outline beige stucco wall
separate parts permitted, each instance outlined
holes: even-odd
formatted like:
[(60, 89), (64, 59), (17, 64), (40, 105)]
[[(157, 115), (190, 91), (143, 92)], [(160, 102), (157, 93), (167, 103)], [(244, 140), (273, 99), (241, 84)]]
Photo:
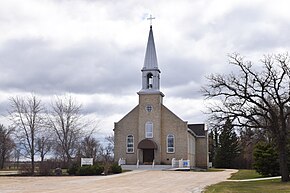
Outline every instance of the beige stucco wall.
[(190, 165), (194, 167), (196, 166), (195, 157), (196, 157), (195, 153), (196, 155), (196, 139), (192, 134), (188, 132), (187, 134), (188, 140), (188, 158), (190, 161)]
[[(153, 122), (153, 136), (152, 140), (157, 144), (158, 148), (154, 151), (155, 159), (155, 164), (171, 164), (172, 158), (179, 159), (191, 159), (191, 166), (194, 166), (206, 168), (208, 167), (208, 147), (207, 143), (208, 137), (196, 137), (187, 131), (187, 122), (182, 120), (162, 104), (163, 95), (159, 93), (151, 94), (139, 94), (139, 105), (121, 119), (119, 122), (115, 123), (114, 133), (115, 137), (115, 146), (114, 151), (115, 157), (115, 161), (117, 161), (121, 158), (126, 158), (126, 164), (136, 164), (138, 159), (142, 165), (143, 159), (142, 150), (137, 150), (138, 143), (145, 138), (145, 125), (147, 121)], [(175, 153), (167, 153), (167, 137), (169, 134), (173, 134), (175, 139)], [(128, 135), (134, 135), (134, 153), (126, 153), (126, 141)], [(153, 106), (152, 112), (147, 112), (145, 107), (149, 104)]]
[(208, 154), (208, 139), (207, 132), (205, 137), (200, 137), (196, 138), (196, 166), (202, 168), (208, 168), (208, 163), (209, 159)]
[[(136, 164), (137, 160), (137, 146), (139, 138), (138, 137), (138, 120), (139, 114), (138, 116), (139, 110), (139, 106), (136, 106), (136, 107), (119, 121), (119, 122), (115, 123), (114, 134), (115, 144), (116, 144), (114, 148), (114, 158), (116, 162), (121, 158), (126, 158), (126, 163), (129, 164)], [(126, 144), (127, 136), (129, 135), (133, 135), (134, 137), (134, 153), (126, 153)]]
[[(161, 143), (163, 148), (161, 152), (161, 162), (167, 164), (171, 164), (171, 162), (172, 158), (181, 159), (187, 159), (187, 148), (188, 144), (187, 135), (187, 122), (185, 122), (178, 117), (167, 108), (163, 105), (162, 106), (162, 130)], [(167, 153), (167, 135), (169, 134), (173, 134), (175, 138), (175, 152), (173, 153)]]
[[(157, 145), (158, 147), (156, 151), (155, 149), (155, 155), (154, 159), (156, 164), (160, 164), (161, 160), (161, 153), (162, 149), (161, 142), (161, 113), (162, 97), (161, 93), (156, 93), (154, 94), (139, 94), (139, 119), (138, 117), (139, 124), (139, 128), (138, 126), (139, 132), (138, 131), (139, 138), (139, 142), (144, 139), (145, 139), (145, 126), (146, 122), (150, 122), (149, 121), (153, 123), (153, 138), (151, 138)], [(148, 105), (152, 105), (153, 109), (150, 113), (146, 111), (146, 106)], [(140, 163), (143, 163), (142, 155), (142, 151), (139, 151), (140, 157), (139, 155)]]

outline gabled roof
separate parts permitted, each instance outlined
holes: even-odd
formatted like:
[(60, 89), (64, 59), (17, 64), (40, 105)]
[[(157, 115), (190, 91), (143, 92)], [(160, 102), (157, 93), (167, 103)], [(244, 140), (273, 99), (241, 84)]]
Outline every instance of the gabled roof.
[(188, 128), (197, 136), (204, 136), (206, 135), (205, 124), (188, 124)]
[(148, 39), (146, 51), (144, 63), (143, 69), (141, 70), (158, 70), (158, 65), (156, 52), (154, 40), (152, 26), (150, 26), (149, 36)]

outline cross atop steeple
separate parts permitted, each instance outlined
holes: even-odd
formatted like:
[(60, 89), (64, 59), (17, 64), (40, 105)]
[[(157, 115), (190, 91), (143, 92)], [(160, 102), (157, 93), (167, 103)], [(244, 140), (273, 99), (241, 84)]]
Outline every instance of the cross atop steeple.
[(149, 18), (146, 19), (149, 20), (150, 20), (150, 26), (152, 26), (152, 20), (156, 18), (154, 16), (153, 18), (151, 14)]

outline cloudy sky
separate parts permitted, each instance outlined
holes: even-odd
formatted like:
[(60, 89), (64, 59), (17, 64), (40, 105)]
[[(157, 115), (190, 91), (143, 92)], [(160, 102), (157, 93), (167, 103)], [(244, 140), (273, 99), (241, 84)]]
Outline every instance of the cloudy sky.
[[(277, 0), (273, 1), (251, 0), (230, 1), (226, 0), (158, 0), (121, 0), (10, 0), (0, 2), (0, 114), (5, 115), (7, 109), (8, 97), (33, 93), (45, 99), (58, 95), (68, 93), (76, 98), (78, 102), (83, 104), (83, 113), (100, 120), (100, 133), (110, 134), (115, 123), (139, 103), (137, 93), (141, 88), (141, 75), (149, 29), (149, 21), (145, 19), (151, 14), (156, 18), (153, 22), (153, 29), (159, 65), (161, 72), (161, 90), (165, 95), (164, 104), (181, 118), (192, 123), (200, 123), (205, 121), (206, 117), (202, 112), (204, 108), (205, 102), (200, 91), (201, 86), (206, 84), (205, 76), (211, 73), (226, 73), (232, 70), (228, 63), (227, 54), (237, 52), (258, 63), (259, 59), (265, 54), (285, 53), (290, 50), (290, 22), (289, 1)], [(1, 121), (5, 121), (2, 116)]]

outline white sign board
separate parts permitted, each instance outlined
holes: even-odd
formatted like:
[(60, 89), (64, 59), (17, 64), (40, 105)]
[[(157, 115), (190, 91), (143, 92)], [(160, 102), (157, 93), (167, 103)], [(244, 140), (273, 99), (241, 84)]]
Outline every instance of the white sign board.
[(81, 158), (81, 166), (86, 165), (93, 165), (93, 158)]

